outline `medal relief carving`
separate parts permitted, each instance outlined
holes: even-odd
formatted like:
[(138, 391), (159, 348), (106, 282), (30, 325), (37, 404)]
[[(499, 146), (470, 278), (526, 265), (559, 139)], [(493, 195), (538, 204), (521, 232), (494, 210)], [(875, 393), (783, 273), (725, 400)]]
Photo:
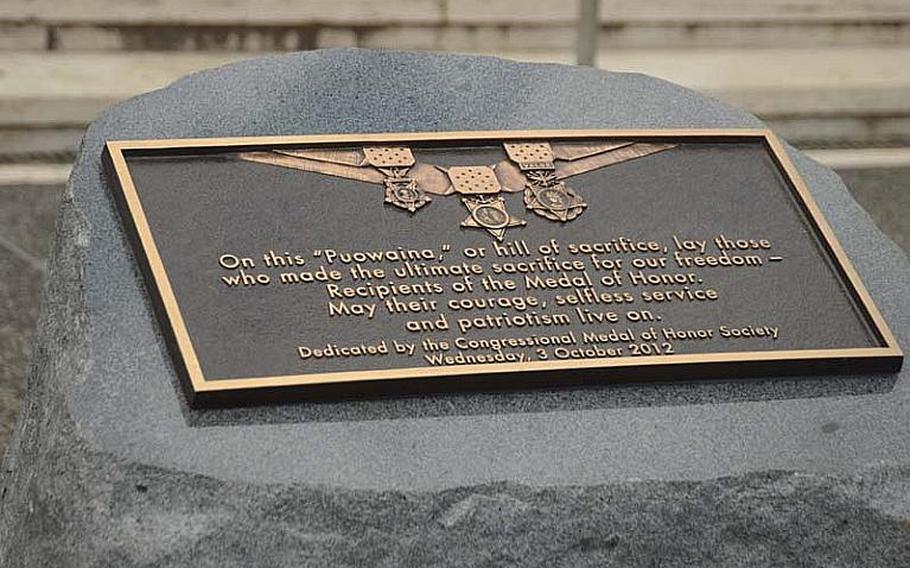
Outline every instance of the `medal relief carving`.
[(620, 141), (582, 142), (549, 142), (509, 141), (501, 143), (504, 159), (489, 165), (462, 165), (446, 167), (419, 161), (408, 146), (369, 146), (351, 149), (325, 148), (244, 152), (235, 155), (242, 160), (268, 164), (371, 183), (385, 188), (384, 203), (413, 214), (432, 202), (431, 195), (445, 196), (457, 193), (469, 213), (460, 227), (484, 230), (499, 241), (505, 237), (507, 229), (526, 225), (526, 221), (508, 211), (505, 194), (522, 193), (526, 210), (550, 221), (566, 223), (578, 218), (588, 206), (581, 194), (565, 182), (567, 178), (671, 149), (675, 144)]

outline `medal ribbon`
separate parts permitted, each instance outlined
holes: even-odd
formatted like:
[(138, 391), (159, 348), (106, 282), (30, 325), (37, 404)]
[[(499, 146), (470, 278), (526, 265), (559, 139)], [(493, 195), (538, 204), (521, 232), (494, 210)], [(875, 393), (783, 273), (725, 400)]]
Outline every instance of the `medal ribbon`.
[(566, 222), (575, 218), (581, 213), (586, 205), (578, 194), (557, 178), (554, 151), (548, 142), (515, 142), (502, 144), (510, 160), (516, 164), (525, 177), (526, 181), (524, 199), (526, 206), (537, 214), (549, 219)]
[(363, 148), (366, 163), (380, 171), (386, 177), (383, 181), (386, 191), (385, 202), (407, 210), (412, 213), (428, 203), (430, 199), (419, 185), (416, 180), (408, 176), (409, 170), (416, 162), (412, 152), (409, 147), (399, 146), (372, 146)]

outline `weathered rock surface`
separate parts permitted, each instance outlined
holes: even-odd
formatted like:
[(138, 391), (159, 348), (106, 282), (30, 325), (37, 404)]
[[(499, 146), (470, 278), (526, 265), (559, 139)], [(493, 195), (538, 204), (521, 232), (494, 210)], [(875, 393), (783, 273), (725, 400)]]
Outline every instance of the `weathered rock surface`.
[[(0, 567), (73, 566), (399, 566), (403, 565), (660, 566), (910, 566), (910, 376), (901, 375), (713, 381), (313, 404), (200, 412), (185, 405), (100, 169), (101, 145), (108, 139), (300, 134), (340, 132), (557, 128), (754, 127), (761, 123), (742, 111), (652, 78), (559, 66), (518, 64), (488, 58), (362, 51), (326, 51), (257, 60), (197, 74), (113, 108), (89, 129), (63, 202), (28, 397), (0, 474)], [(896, 335), (905, 346), (910, 325), (910, 268), (904, 255), (878, 231), (833, 173), (792, 151), (794, 159)]]

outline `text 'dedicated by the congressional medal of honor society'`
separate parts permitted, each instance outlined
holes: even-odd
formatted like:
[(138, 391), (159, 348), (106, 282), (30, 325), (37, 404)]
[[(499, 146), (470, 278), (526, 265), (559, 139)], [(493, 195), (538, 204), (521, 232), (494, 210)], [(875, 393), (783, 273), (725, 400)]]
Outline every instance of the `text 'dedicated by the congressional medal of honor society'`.
[(573, 384), (655, 378), (679, 380), (763, 375), (895, 371), (902, 363), (901, 350), (779, 141), (764, 130), (659, 130), (655, 131), (521, 131), (357, 135), (109, 142), (105, 154), (111, 185), (178, 370), (194, 403), (232, 404), (271, 399)]

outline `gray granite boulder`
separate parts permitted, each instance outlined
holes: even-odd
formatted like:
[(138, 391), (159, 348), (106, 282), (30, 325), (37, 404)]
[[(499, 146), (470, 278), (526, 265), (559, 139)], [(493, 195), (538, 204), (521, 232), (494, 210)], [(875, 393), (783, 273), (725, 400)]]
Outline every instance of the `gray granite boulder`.
[[(570, 128), (755, 127), (761, 122), (741, 110), (651, 77), (562, 66), (521, 64), (491, 58), (346, 50), (305, 53), (250, 61), (188, 76), (169, 87), (120, 104), (91, 125), (64, 196), (27, 400), (0, 474), (0, 567), (137, 566), (651, 566), (909, 566), (910, 547), (910, 370), (897, 375), (711, 381), (289, 405), (237, 410), (196, 410), (186, 407), (100, 168), (102, 145), (108, 139), (305, 134), (347, 132)], [(793, 158), (902, 345), (910, 333), (910, 269), (905, 255), (879, 232), (834, 173), (790, 149)]]

